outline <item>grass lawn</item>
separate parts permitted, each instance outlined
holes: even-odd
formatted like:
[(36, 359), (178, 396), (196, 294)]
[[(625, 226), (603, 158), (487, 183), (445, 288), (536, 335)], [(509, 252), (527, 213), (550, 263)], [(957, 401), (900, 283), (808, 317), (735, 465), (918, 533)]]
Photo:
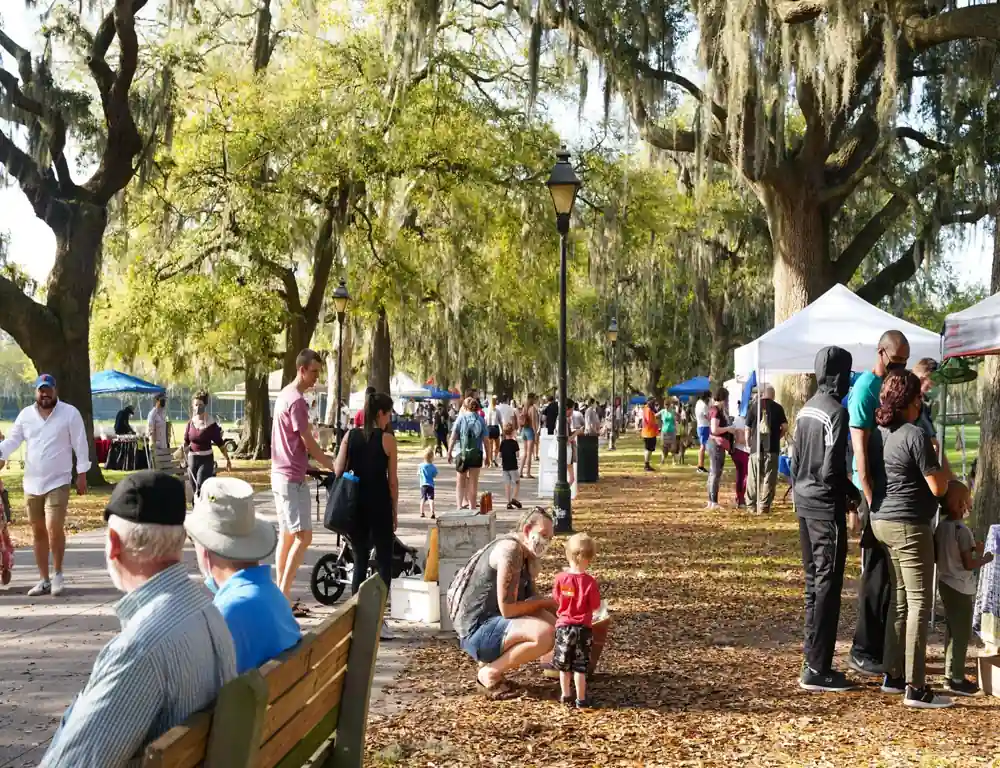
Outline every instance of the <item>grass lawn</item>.
[[(550, 766), (585, 768), (596, 766), (882, 766), (992, 766), (1000, 699), (968, 699), (948, 711), (914, 712), (867, 682), (856, 692), (826, 696), (802, 692), (796, 684), (801, 662), (803, 587), (797, 524), (789, 504), (777, 503), (773, 515), (763, 518), (732, 510), (733, 473), (727, 470), (723, 485), (724, 510), (705, 510), (705, 477), (694, 472), (695, 452), (687, 452), (688, 467), (643, 474), (639, 440), (629, 435), (615, 453), (601, 453), (601, 483), (583, 487), (574, 505), (574, 528), (594, 535), (600, 550), (591, 568), (612, 611), (613, 628), (591, 690), (597, 709), (577, 712), (559, 704), (557, 683), (543, 679), (535, 665), (516, 672), (511, 679), (522, 688), (519, 699), (489, 702), (475, 691), (476, 666), (449, 637), (416, 651), (409, 666), (388, 695), (402, 705), (368, 725), (367, 766), (507, 767)], [(836, 663), (842, 668), (856, 621), (854, 594), (859, 570), (858, 545), (851, 541)], [(566, 562), (558, 541), (544, 557), (541, 581), (543, 591)], [(932, 633), (928, 664), (933, 683), (939, 685), (943, 659), (940, 627)]]

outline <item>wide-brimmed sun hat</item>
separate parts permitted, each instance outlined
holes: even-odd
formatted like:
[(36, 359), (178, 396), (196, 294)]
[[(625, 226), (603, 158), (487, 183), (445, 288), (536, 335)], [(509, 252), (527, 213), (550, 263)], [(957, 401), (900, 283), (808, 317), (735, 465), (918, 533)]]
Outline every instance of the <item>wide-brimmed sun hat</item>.
[(213, 477), (205, 481), (191, 513), (187, 516), (184, 525), (190, 537), (206, 549), (226, 559), (237, 561), (258, 561), (267, 557), (275, 550), (277, 542), (277, 532), (269, 522), (257, 518), (254, 510), (253, 490), (249, 483), (236, 478), (226, 477)]

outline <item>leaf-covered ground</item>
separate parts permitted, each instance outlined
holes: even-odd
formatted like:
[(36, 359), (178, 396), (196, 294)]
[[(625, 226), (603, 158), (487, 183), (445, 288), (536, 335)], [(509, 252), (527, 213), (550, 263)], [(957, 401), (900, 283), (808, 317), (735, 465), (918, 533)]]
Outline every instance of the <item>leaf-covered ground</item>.
[[(601, 550), (592, 568), (613, 611), (613, 631), (591, 690), (598, 707), (591, 711), (568, 710), (558, 703), (558, 682), (543, 679), (536, 665), (522, 670), (512, 678), (524, 688), (520, 699), (492, 703), (475, 694), (475, 666), (450, 639), (417, 650), (408, 669), (389, 693), (396, 713), (375, 717), (369, 728), (366, 766), (567, 766), (949, 766), (995, 765), (1000, 699), (967, 699), (951, 710), (919, 713), (902, 707), (900, 698), (881, 694), (872, 681), (857, 692), (838, 695), (809, 694), (796, 687), (801, 660), (802, 582), (796, 523), (789, 505), (778, 504), (774, 515), (758, 519), (730, 508), (711, 513), (704, 509), (704, 476), (694, 474), (690, 451), (686, 468), (643, 475), (639, 455), (631, 442), (612, 459), (602, 453), (602, 482), (586, 488), (574, 506), (574, 528), (595, 536)], [(852, 542), (837, 658), (842, 667), (855, 622), (854, 581), (859, 571), (857, 545)], [(928, 669), (937, 677), (943, 671), (940, 629), (933, 634)], [(561, 546), (553, 545), (542, 569), (549, 579), (563, 564)], [(723, 486), (731, 501), (732, 477), (728, 472)]]

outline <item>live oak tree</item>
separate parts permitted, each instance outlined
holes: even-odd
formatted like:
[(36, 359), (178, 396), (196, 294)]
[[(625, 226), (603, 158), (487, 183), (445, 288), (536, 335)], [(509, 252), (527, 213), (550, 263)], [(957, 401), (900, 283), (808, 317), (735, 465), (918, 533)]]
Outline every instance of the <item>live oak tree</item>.
[[(731, 168), (764, 206), (773, 246), (774, 321), (782, 322), (838, 282), (848, 283), (889, 230), (905, 217), (914, 223), (910, 246), (857, 289), (862, 297), (876, 302), (914, 274), (928, 229), (983, 216), (978, 201), (952, 195), (953, 176), (964, 160), (960, 150), (933, 135), (959, 116), (946, 109), (920, 128), (900, 118), (918, 82), (976, 76), (968, 66), (980, 38), (1000, 39), (1000, 5), (989, 3), (957, 7), (952, 3), (895, 2), (850, 4), (839, 0), (691, 0), (629, 0), (625, 2), (548, 0), (530, 4), (511, 0), (469, 0), (467, 6), (479, 13), (515, 10), (530, 30), (531, 50), (537, 53), (546, 35), (557, 30), (569, 55), (599, 60), (608, 91), (620, 93), (643, 138), (656, 149), (698, 157), (698, 169), (707, 176), (713, 163)], [(696, 20), (699, 60), (708, 77), (703, 87), (677, 70), (679, 48), (692, 17)], [(409, 37), (418, 42), (424, 30), (432, 29), (443, 5), (433, 0), (412, 0), (407, 11)], [(868, 221), (843, 220), (845, 204), (860, 195), (872, 198), (874, 213)], [(965, 55), (946, 68), (934, 63), (941, 53), (964, 47)], [(693, 118), (685, 119), (685, 106), (694, 102)]]
[[(42, 300), (34, 300), (7, 276), (0, 276), (0, 326), (13, 337), (39, 370), (56, 376), (61, 397), (81, 411), (94, 459), (89, 346), (90, 306), (98, 281), (104, 235), (112, 202), (137, 173), (146, 144), (138, 124), (137, 105), (144, 105), (141, 114), (149, 120), (148, 136), (154, 135), (158, 116), (154, 91), (136, 93), (136, 74), (140, 61), (135, 15), (146, 5), (146, 0), (114, 0), (94, 29), (76, 3), (53, 3), (49, 11), (50, 27), (41, 55), (32, 57), (26, 41), (13, 40), (0, 20), (0, 46), (7, 57), (0, 69), (0, 162), (2, 179), (16, 183), (32, 206), (35, 216), (51, 229), (56, 239), (56, 257)], [(86, 66), (86, 90), (54, 69), (53, 50), (62, 44)], [(93, 169), (87, 180), (79, 181), (71, 170), (66, 146), (76, 138), (93, 151)], [(87, 476), (91, 484), (104, 482), (96, 460)], [(100, 109), (91, 108), (95, 95)]]

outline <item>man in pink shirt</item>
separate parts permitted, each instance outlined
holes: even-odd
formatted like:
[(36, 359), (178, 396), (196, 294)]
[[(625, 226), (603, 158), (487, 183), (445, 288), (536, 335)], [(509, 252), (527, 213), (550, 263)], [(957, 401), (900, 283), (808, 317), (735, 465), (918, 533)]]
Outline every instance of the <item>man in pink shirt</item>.
[(279, 538), (276, 551), (276, 569), (279, 588), (289, 600), (291, 588), (312, 538), (311, 501), (306, 475), (310, 455), (323, 467), (333, 471), (333, 459), (323, 452), (312, 433), (307, 404), (302, 394), (315, 386), (323, 367), (320, 356), (312, 349), (303, 349), (296, 358), (297, 375), (295, 380), (281, 391), (275, 403), (272, 428), (272, 455), (271, 482), (279, 524)]

